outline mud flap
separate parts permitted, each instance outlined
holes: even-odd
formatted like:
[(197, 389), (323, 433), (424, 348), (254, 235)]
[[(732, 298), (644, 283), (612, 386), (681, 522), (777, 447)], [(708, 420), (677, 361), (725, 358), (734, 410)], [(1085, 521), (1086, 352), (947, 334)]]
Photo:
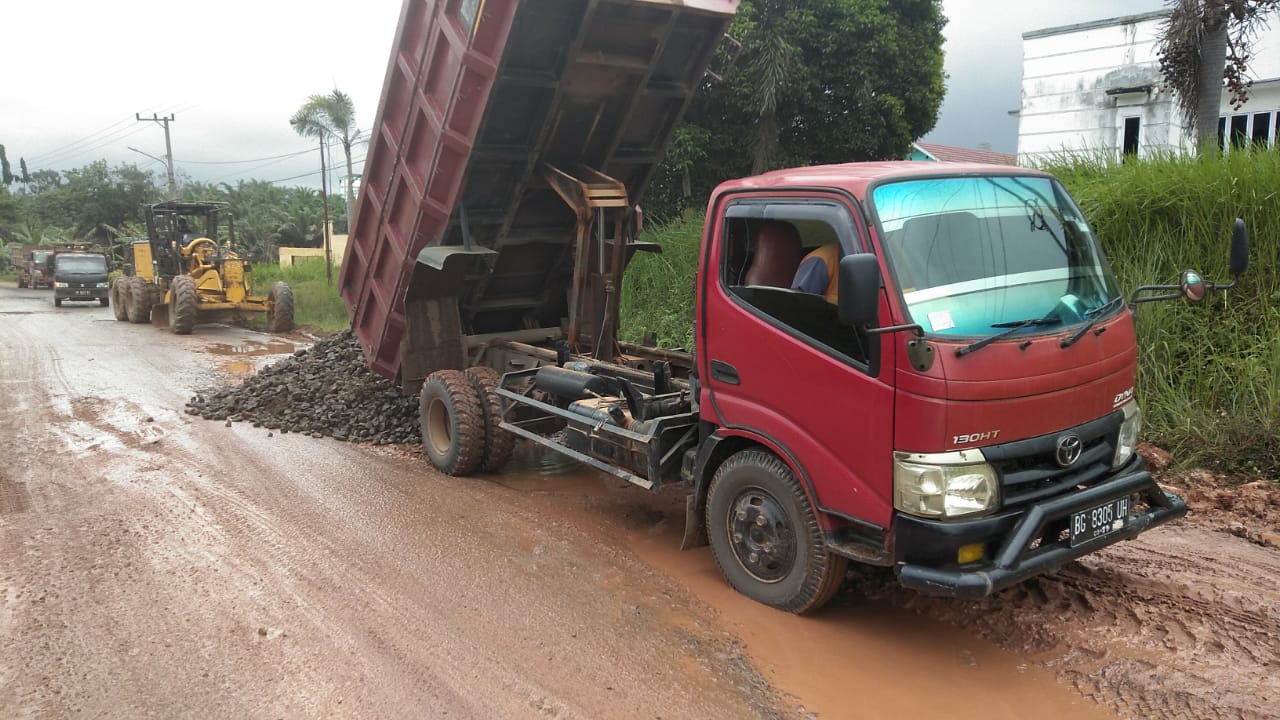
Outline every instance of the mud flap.
[(706, 534), (703, 514), (699, 512), (696, 494), (690, 493), (686, 498), (686, 507), (684, 531), (681, 544), (681, 551), (704, 546), (709, 544)]

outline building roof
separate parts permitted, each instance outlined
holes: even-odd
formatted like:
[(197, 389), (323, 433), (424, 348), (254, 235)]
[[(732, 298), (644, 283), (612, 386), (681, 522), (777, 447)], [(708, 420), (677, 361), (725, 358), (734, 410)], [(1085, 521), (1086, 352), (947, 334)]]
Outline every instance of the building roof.
[(956, 162), (977, 163), (1001, 165), (1017, 165), (1017, 156), (1013, 154), (1003, 153), (987, 150), (962, 148), (928, 143), (918, 143), (912, 143), (915, 148), (937, 161), (946, 162)]

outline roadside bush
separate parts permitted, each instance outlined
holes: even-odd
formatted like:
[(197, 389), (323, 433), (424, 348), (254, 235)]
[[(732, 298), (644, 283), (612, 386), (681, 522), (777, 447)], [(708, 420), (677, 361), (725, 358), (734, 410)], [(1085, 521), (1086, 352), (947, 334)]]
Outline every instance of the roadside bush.
[(702, 214), (677, 221), (649, 226), (639, 239), (661, 245), (662, 253), (637, 253), (626, 270), (621, 301), (621, 338), (631, 342), (641, 342), (646, 331), (655, 331), (659, 345), (664, 347), (693, 349), (694, 285), (703, 221)]
[(1210, 280), (1227, 281), (1229, 237), (1235, 217), (1244, 218), (1250, 233), (1251, 263), (1238, 288), (1211, 297), (1198, 308), (1179, 301), (1138, 305), (1136, 320), (1140, 349), (1139, 385), (1148, 439), (1173, 452), (1181, 465), (1198, 464), (1232, 472), (1280, 474), (1280, 242), (1280, 152), (1237, 152), (1212, 160), (1167, 156), (1138, 162), (1066, 161), (1047, 166), (1071, 191), (1089, 219), (1126, 291), (1144, 284), (1175, 282), (1182, 269), (1196, 269)]

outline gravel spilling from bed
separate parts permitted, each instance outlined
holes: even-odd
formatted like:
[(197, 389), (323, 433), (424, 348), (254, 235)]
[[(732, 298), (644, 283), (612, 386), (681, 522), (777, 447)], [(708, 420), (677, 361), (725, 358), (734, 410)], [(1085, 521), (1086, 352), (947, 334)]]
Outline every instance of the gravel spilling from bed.
[(380, 444), (420, 442), (417, 398), (403, 395), (394, 384), (368, 370), (354, 334), (348, 330), (323, 340), (263, 369), (237, 386), (224, 388), (192, 397), (187, 406), (187, 412), (207, 419), (250, 423), (273, 431), (304, 433), (317, 437), (330, 436), (338, 440), (369, 442)]

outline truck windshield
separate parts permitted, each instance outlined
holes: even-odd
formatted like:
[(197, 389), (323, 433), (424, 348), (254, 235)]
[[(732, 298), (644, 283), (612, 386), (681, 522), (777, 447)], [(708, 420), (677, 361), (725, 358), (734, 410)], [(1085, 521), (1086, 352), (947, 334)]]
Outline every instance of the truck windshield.
[(1051, 178), (1030, 176), (970, 176), (900, 181), (878, 186), (872, 196), (887, 254), (913, 321), (935, 335), (989, 335), (996, 329), (1024, 322), (1029, 318), (1054, 320), (1025, 324), (1024, 332), (1059, 331), (1067, 325), (1090, 320), (1102, 310), (1115, 310), (1121, 303), (1103, 308), (1118, 296), (1118, 286), (1084, 218), (1061, 185)]
[(90, 255), (58, 255), (55, 264), (57, 272), (86, 274), (93, 273), (104, 274), (108, 272), (105, 257)]

